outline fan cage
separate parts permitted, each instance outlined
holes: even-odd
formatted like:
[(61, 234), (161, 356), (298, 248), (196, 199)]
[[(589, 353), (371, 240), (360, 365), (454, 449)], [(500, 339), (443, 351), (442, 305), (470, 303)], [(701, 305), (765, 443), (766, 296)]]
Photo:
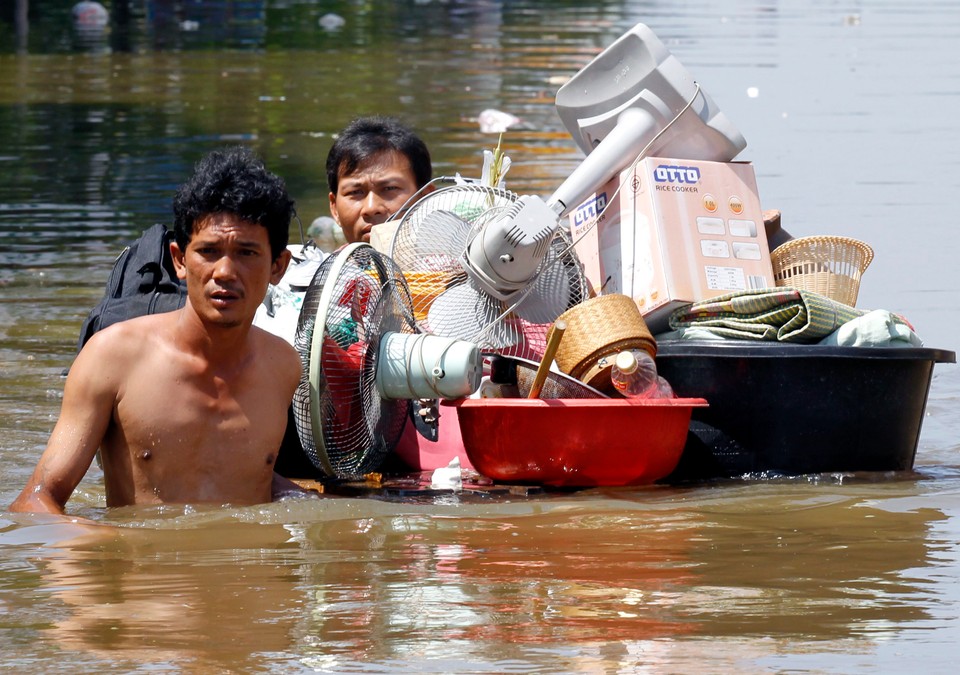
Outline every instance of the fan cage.
[(293, 400), (294, 418), (303, 449), (314, 465), (326, 475), (341, 478), (355, 478), (378, 469), (400, 439), (407, 418), (408, 400), (382, 400), (376, 390), (376, 373), (380, 339), (389, 331), (414, 332), (410, 294), (399, 268), (390, 258), (365, 245), (355, 245), (330, 257), (321, 264), (305, 294), (294, 344), (300, 354), (303, 374)]
[[(519, 293), (510, 301), (502, 301), (478, 289), (467, 273), (462, 261), (468, 243), (490, 222), (514, 208), (518, 198), (514, 192), (487, 186), (468, 184), (444, 188), (428, 194), (413, 205), (402, 218), (393, 241), (391, 256), (404, 273), (412, 294), (414, 317), (419, 331), (474, 341), (485, 351), (535, 360), (543, 358), (548, 327), (560, 314), (590, 297), (590, 288), (581, 263), (564, 228), (559, 228), (551, 240), (548, 252), (528, 290)], [(447, 300), (441, 312), (435, 301), (445, 294)], [(552, 299), (548, 304), (537, 301), (543, 298)]]

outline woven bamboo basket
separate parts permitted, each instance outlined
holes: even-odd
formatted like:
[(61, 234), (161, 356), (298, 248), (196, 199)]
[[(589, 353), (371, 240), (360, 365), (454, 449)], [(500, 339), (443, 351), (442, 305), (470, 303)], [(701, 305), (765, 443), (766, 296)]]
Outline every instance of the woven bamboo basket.
[(826, 235), (797, 238), (780, 245), (770, 254), (776, 286), (790, 287), (815, 292), (852, 307), (856, 305), (862, 275), (874, 257), (873, 249), (864, 242), (847, 237)]
[[(555, 355), (555, 360), (560, 371), (604, 392), (609, 389), (609, 372), (616, 354), (623, 350), (634, 348), (646, 350), (652, 356), (656, 356), (656, 344), (635, 302), (628, 296), (620, 294), (608, 294), (594, 297), (569, 309), (557, 319), (566, 322), (566, 328)], [(547, 337), (549, 342), (553, 327)]]

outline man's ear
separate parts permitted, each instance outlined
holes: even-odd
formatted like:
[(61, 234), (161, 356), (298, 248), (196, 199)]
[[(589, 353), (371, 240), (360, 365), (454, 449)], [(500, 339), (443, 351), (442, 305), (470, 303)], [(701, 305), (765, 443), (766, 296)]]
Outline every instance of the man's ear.
[(186, 269), (184, 261), (184, 252), (180, 250), (180, 248), (176, 241), (171, 241), (170, 246), (170, 252), (178, 278), (182, 280), (186, 280)]
[(274, 285), (278, 284), (282, 278), (290, 262), (292, 256), (290, 250), (285, 247), (283, 250), (272, 263), (271, 270), (271, 276), (270, 283)]
[(331, 215), (335, 222), (340, 226), (340, 221), (338, 212), (336, 204), (336, 197), (335, 193), (331, 192), (329, 194), (329, 206)]

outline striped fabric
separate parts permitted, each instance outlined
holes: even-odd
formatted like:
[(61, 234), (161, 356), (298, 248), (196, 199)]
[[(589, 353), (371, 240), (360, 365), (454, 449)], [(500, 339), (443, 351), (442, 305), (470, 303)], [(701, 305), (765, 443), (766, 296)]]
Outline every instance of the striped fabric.
[(693, 327), (710, 332), (724, 338), (793, 342), (816, 342), (832, 333), (843, 324), (865, 314), (867, 310), (859, 310), (813, 292), (786, 287), (778, 287), (732, 293), (678, 308), (669, 318), (670, 327), (675, 330)]

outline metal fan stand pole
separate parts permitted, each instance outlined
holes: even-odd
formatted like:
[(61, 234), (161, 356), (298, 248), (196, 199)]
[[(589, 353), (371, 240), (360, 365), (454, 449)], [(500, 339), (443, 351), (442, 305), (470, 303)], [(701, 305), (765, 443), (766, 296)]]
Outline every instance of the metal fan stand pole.
[(566, 328), (566, 321), (559, 320), (554, 323), (553, 331), (548, 342), (542, 359), (536, 373), (535, 378), (528, 396), (529, 399), (538, 398), (548, 374), (550, 367), (561, 339)]

